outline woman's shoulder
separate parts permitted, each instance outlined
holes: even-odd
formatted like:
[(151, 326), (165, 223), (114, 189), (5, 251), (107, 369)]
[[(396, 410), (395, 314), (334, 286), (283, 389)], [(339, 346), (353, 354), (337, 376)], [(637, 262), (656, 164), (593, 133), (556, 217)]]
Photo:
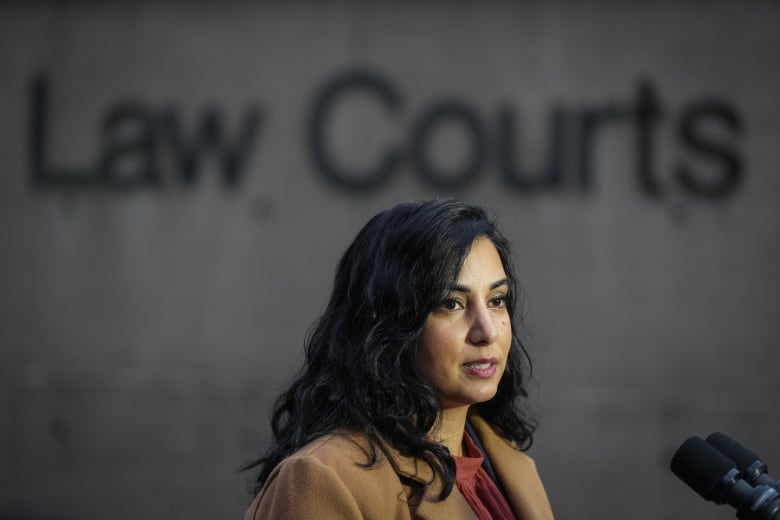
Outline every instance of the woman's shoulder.
[(308, 443), (279, 463), (270, 474), (265, 484), (247, 513), (248, 518), (374, 518), (376, 511), (391, 511), (399, 507), (399, 499), (405, 496), (401, 483), (385, 455), (377, 447), (375, 464), (371, 464), (371, 444), (365, 435), (344, 431), (336, 431), (322, 436)]
[(283, 460), (280, 465), (295, 463), (302, 461), (319, 462), (331, 467), (350, 466), (366, 467), (374, 464), (381, 465), (386, 461), (386, 457), (377, 444), (372, 445), (367, 436), (361, 433), (347, 430), (338, 430), (321, 436), (311, 441)]
[(270, 474), (265, 487), (287, 483), (301, 484), (303, 482), (310, 486), (314, 482), (328, 482), (328, 485), (343, 486), (348, 489), (373, 490), (385, 490), (389, 487), (397, 487), (400, 491), (401, 485), (398, 475), (397, 452), (378, 441), (372, 444), (365, 434), (342, 430), (338, 430), (314, 439), (280, 462)]

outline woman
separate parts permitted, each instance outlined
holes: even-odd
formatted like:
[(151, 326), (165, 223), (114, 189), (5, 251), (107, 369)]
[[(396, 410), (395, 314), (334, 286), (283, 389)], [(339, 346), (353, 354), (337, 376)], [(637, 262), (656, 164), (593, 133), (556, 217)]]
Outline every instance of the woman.
[(491, 518), (552, 519), (552, 511), (532, 460), (519, 450), (530, 447), (534, 425), (525, 413), (525, 375), (531, 365), (512, 325), (518, 295), (507, 242), (480, 207), (449, 200), (401, 204), (376, 215), (362, 229), (339, 262), (329, 304), (307, 341), (305, 368), (276, 402), (272, 418), (273, 442), (263, 456), (246, 468), (259, 468), (254, 498), (245, 519), (330, 519)]

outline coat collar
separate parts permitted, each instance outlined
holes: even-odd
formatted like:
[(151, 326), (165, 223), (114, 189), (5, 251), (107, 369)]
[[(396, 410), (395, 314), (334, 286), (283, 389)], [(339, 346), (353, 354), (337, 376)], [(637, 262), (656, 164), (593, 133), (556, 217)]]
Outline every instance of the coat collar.
[[(518, 518), (533, 520), (552, 520), (553, 516), (547, 496), (537, 472), (534, 461), (524, 453), (520, 452), (514, 443), (498, 435), (484, 419), (476, 413), (469, 413), (469, 419), (484, 448), (485, 456), (489, 457), (497, 475), (504, 487), (507, 499)], [(396, 473), (403, 479), (408, 479), (414, 483), (409, 499), (410, 503), (416, 503), (415, 515), (420, 519), (434, 518), (471, 519), (476, 518), (467, 502), (455, 487), (447, 501), (438, 502), (442, 487), (440, 478), (433, 479), (433, 469), (421, 459), (405, 456), (390, 448), (388, 453), (393, 455), (391, 462)]]
[[(471, 413), (469, 419), (484, 448), (485, 455), (491, 459), (495, 471), (505, 490), (507, 500), (518, 518), (526, 520), (552, 520), (553, 516), (546, 493), (540, 480), (533, 460), (525, 454), (519, 451), (514, 444), (497, 434), (489, 424), (476, 413)], [(442, 488), (441, 478), (435, 478), (431, 466), (421, 459), (403, 455), (385, 442), (381, 447), (385, 455), (379, 454), (379, 464), (389, 464), (403, 483), (407, 495), (406, 499), (414, 511), (414, 519), (431, 520), (445, 518), (449, 520), (475, 520), (476, 517), (465, 499), (455, 486), (447, 500), (439, 501)], [(368, 441), (362, 436), (342, 432), (344, 436), (352, 440), (365, 454), (369, 453)]]
[(422, 520), (437, 520), (443, 518), (455, 520), (476, 520), (476, 517), (468, 503), (454, 485), (451, 495), (444, 501), (439, 500), (442, 489), (442, 480), (438, 477), (434, 478), (434, 473), (430, 465), (422, 459), (403, 455), (393, 448), (386, 446), (389, 462), (408, 490), (407, 495), (407, 502), (414, 510), (414, 518)]

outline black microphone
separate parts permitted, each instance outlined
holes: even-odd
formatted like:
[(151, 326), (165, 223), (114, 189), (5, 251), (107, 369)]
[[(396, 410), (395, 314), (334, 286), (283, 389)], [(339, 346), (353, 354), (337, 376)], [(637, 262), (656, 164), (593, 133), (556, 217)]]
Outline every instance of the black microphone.
[(737, 517), (741, 520), (780, 520), (780, 494), (774, 489), (766, 485), (752, 486), (743, 480), (739, 471), (735, 466), (734, 462), (702, 439), (694, 436), (687, 439), (677, 450), (671, 460), (670, 468), (673, 473), (706, 500), (721, 504), (728, 504), (737, 509)]
[(706, 437), (706, 442), (715, 448), (730, 459), (734, 461), (738, 470), (742, 473), (744, 480), (753, 485), (764, 485), (771, 486), (780, 492), (780, 482), (773, 479), (769, 476), (767, 464), (762, 461), (758, 455), (729, 436), (720, 432), (715, 432)]

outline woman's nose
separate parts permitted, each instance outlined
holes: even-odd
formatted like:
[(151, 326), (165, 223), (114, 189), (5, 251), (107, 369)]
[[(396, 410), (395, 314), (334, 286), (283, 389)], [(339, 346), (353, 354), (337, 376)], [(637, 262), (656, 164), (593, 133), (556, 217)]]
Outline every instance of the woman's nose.
[(497, 339), (498, 331), (490, 312), (487, 307), (481, 307), (474, 310), (474, 315), (470, 326), (469, 335), (469, 341), (473, 344), (478, 346), (491, 344)]

